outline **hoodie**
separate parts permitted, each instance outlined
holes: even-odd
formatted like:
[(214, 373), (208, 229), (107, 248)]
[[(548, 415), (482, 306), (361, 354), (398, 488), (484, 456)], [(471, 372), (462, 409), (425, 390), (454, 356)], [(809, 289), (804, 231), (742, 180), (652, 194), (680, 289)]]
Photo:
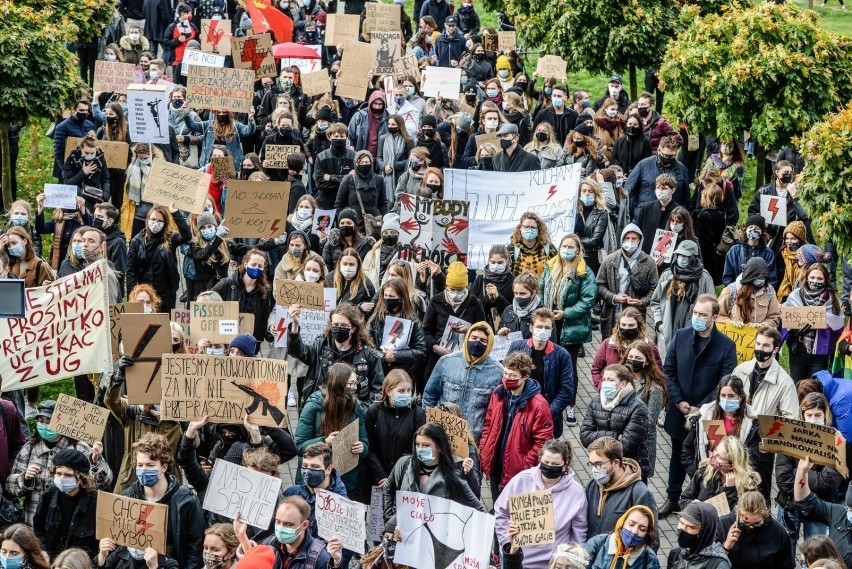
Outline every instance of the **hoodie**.
[(586, 484), (585, 490), (587, 502), (588, 535), (595, 535), (614, 531), (617, 522), (621, 514), (632, 506), (639, 504), (649, 507), (656, 514), (657, 510), (654, 498), (647, 486), (641, 481), (641, 472), (638, 462), (629, 458), (624, 458), (622, 462), (625, 473), (619, 481), (602, 486), (592, 479)]
[(701, 512), (701, 523), (696, 544), (693, 548), (689, 549), (678, 547), (673, 548), (669, 554), (667, 566), (671, 569), (727, 569), (731, 566), (727, 556), (721, 544), (715, 541), (717, 527), (719, 519), (717, 512), (713, 506), (702, 502), (696, 502)]
[(350, 144), (355, 151), (368, 150), (374, 158), (377, 154), (378, 141), (381, 136), (387, 133), (387, 120), (389, 116), (386, 105), (382, 114), (378, 119), (374, 117), (370, 107), (374, 101), (379, 100), (385, 103), (384, 93), (380, 90), (375, 90), (370, 96), (366, 105), (353, 115), (348, 128), (348, 136)]

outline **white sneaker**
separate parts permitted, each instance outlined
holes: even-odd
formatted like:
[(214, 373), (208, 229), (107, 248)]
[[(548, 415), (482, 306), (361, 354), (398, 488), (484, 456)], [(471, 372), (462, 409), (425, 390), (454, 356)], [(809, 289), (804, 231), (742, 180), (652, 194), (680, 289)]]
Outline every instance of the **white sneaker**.
[(291, 386), (288, 391), (287, 400), (287, 408), (295, 408), (297, 405), (296, 391), (294, 386)]
[(568, 426), (576, 426), (577, 424), (574, 407), (572, 406), (568, 406), (565, 411), (565, 421)]

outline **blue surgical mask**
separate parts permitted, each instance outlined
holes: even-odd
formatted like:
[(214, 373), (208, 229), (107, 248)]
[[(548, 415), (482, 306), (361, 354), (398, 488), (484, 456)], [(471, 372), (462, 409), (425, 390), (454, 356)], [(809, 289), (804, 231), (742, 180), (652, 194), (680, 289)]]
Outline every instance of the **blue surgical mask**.
[(593, 195), (583, 195), (581, 196), (580, 197), (580, 201), (586, 206), (590, 206), (594, 204), (595, 200), (595, 196)]
[(72, 253), (76, 258), (81, 259), (84, 257), (82, 244), (78, 243), (73, 243), (72, 246)]
[(807, 421), (808, 423), (816, 425), (823, 426), (825, 425), (825, 420), (823, 419), (819, 419), (815, 420)]
[(23, 556), (16, 556), (8, 557), (0, 553), (0, 563), (3, 569), (20, 569), (24, 564)]
[(128, 547), (127, 549), (132, 558), (136, 560), (142, 560), (144, 557), (144, 550), (140, 549), (132, 548)]
[(564, 104), (564, 99), (561, 97), (553, 97), (552, 99), (552, 103), (555, 109), (556, 108), (561, 108)]
[(690, 258), (686, 256), (682, 255), (679, 255), (676, 260), (677, 266), (681, 268), (686, 268), (689, 264)]
[(284, 526), (276, 524), (274, 530), (276, 538), (281, 544), (291, 544), (296, 540), (298, 536), (298, 532), (295, 528), (291, 528)]
[(521, 231), (521, 235), (524, 240), (530, 241), (535, 240), (538, 236), (539, 232), (537, 228), (523, 228)]
[(160, 479), (160, 471), (157, 469), (150, 469), (136, 468), (136, 475), (141, 485), (148, 487), (152, 487), (156, 485)]
[(508, 77), (509, 73), (509, 70), (502, 69), (504, 70), (498, 70), (498, 74), (501, 78), (505, 78)]
[(499, 92), (497, 89), (487, 89), (486, 91), (486, 95), (491, 98), (493, 98), (497, 96)]
[(491, 273), (498, 274), (503, 274), (506, 269), (506, 265), (498, 263), (489, 263), (488, 269)]
[(847, 511), (847, 519), (848, 523), (852, 524), (852, 511)]
[(544, 93), (549, 96), (552, 92), (553, 91), (552, 87), (545, 87), (544, 89)]
[(560, 248), (560, 257), (564, 260), (568, 261), (573, 260), (576, 256), (576, 250), (572, 249), (564, 248)]
[(631, 254), (635, 252), (638, 248), (639, 244), (635, 242), (624, 242), (622, 245), (622, 249), (627, 253)]
[(434, 461), (434, 453), (432, 447), (427, 447), (425, 448), (420, 448), (416, 449), (417, 459), (424, 463), (430, 463)]
[(395, 97), (394, 101), (397, 106), (401, 107), (406, 101), (405, 97), (399, 96), (401, 97)]
[(68, 493), (74, 490), (78, 486), (78, 482), (76, 477), (68, 478), (58, 476), (54, 476), (54, 484), (58, 489), (64, 493)]
[(410, 98), (411, 97), (415, 94), (415, 88), (413, 87), (406, 87), (406, 96)]
[(224, 354), (224, 348), (207, 348), (206, 350), (206, 354), (212, 356), (223, 356)]
[(601, 385), (601, 392), (608, 400), (613, 398), (616, 394), (618, 390), (617, 387), (617, 383), (614, 381), (608, 381), (604, 380)]
[(24, 252), (24, 247), (21, 243), (8, 248), (8, 252), (10, 256), (15, 257), (21, 257)]
[(36, 426), (37, 431), (40, 437), (46, 441), (51, 442), (56, 440), (60, 435), (56, 432), (50, 429), (47, 424), (41, 423), (37, 423)]
[(15, 215), (17, 216), (12, 216), (10, 220), (13, 225), (20, 226), (25, 226), (28, 222), (28, 216), (24, 215)]
[(765, 285), (766, 281), (766, 279), (754, 279), (753, 284), (756, 288), (761, 288)]
[(705, 331), (708, 326), (708, 322), (704, 319), (697, 316), (692, 316), (691, 323), (692, 327), (695, 331), (700, 333)]
[(206, 229), (202, 229), (200, 233), (203, 238), (207, 241), (212, 241), (216, 234), (216, 229), (210, 228)]
[(740, 401), (736, 399), (720, 399), (719, 405), (722, 410), (727, 413), (734, 412), (738, 410), (740, 406)]
[(261, 277), (263, 273), (263, 269), (254, 267), (247, 267), (246, 270), (246, 274), (252, 279), (256, 280)]
[(626, 549), (636, 548), (641, 545), (645, 542), (645, 537), (636, 534), (624, 528), (620, 529), (620, 538)]
[(398, 394), (394, 396), (393, 401), (395, 407), (400, 408), (407, 407), (411, 403), (412, 399), (412, 394)]

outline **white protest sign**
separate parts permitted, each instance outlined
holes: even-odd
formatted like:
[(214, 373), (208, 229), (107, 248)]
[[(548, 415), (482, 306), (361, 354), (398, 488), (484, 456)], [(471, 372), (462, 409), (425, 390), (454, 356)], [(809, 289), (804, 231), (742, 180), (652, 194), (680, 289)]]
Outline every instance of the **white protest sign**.
[(315, 211), (312, 227), (312, 233), (318, 235), (322, 232), (327, 236), (333, 226), (336, 214), (336, 210), (332, 209), (328, 210), (319, 209)]
[(412, 321), (405, 319), (389, 316), (387, 316), (385, 321), (380, 349), (389, 348), (396, 350), (408, 349), (412, 326)]
[(367, 538), (366, 525), (366, 506), (335, 493), (321, 489), (317, 489), (315, 508), (317, 527), (319, 536), (327, 540), (335, 538), (340, 540), (344, 548), (359, 554), (365, 554), (365, 542)]
[(281, 479), (223, 460), (216, 460), (209, 481), (204, 497), (203, 508), (209, 512), (233, 519), (238, 511), (242, 520), (252, 526), (264, 529), (268, 528), (274, 515), (282, 483)]
[(787, 218), (787, 198), (775, 196), (760, 195), (760, 213), (769, 225), (774, 225), (782, 227), (786, 227), (788, 223)]
[(433, 97), (440, 96), (444, 99), (459, 100), (460, 90), (461, 69), (433, 66), (429, 66), (424, 69), (421, 74), (421, 90), (423, 95), (427, 97)]
[(302, 309), (300, 320), (300, 336), (303, 343), (312, 344), (317, 338), (322, 336), (329, 319), (329, 313), (323, 310), (307, 309)]
[(273, 322), (272, 326), (274, 338), (273, 343), (274, 347), (279, 348), (287, 348), (287, 328), (290, 322), (289, 312), (287, 308), (280, 305), (276, 305), (272, 317)]
[(166, 86), (160, 85), (130, 85), (127, 89), (127, 114), (129, 129), (129, 138), (134, 142), (147, 142), (157, 144), (169, 144), (168, 101)]
[(454, 261), (466, 262), (469, 239), (469, 203), (458, 200), (434, 199), (424, 198), (410, 194), (400, 194), (400, 233), (399, 238), (400, 248), (399, 259), (419, 262), (429, 260), (437, 264), (444, 270)]
[(537, 214), (548, 226), (552, 243), (559, 243), (563, 236), (573, 231), (577, 206), (581, 167), (578, 163), (544, 170), (516, 173), (450, 169), (445, 170), (444, 199), (469, 201), (468, 268), (481, 269), (487, 264), (488, 252), (494, 243), (505, 243), (507, 235), (512, 234), (522, 213), (529, 211)]
[(671, 263), (677, 241), (677, 233), (673, 231), (668, 231), (657, 228), (651, 248), (651, 258), (655, 261), (661, 257), (664, 263)]
[(512, 343), (515, 341), (523, 339), (523, 333), (520, 331), (516, 332), (511, 332), (507, 335), (503, 336), (494, 334), (494, 343), (492, 349), (491, 356), (501, 362), (504, 360)]
[(397, 542), (393, 563), (423, 569), (485, 569), (489, 564), (495, 522), (493, 516), (447, 499), (412, 492), (398, 491), (396, 495), (396, 508), (398, 529), (401, 535), (401, 541)]
[(185, 49), (184, 56), (181, 68), (181, 76), (187, 76), (190, 63), (193, 65), (221, 68), (225, 67), (225, 56), (216, 54), (202, 52), (198, 50)]
[(72, 185), (52, 184), (44, 184), (45, 199), (44, 204), (46, 208), (60, 208), (72, 210), (77, 210), (77, 203), (76, 201), (78, 188)]

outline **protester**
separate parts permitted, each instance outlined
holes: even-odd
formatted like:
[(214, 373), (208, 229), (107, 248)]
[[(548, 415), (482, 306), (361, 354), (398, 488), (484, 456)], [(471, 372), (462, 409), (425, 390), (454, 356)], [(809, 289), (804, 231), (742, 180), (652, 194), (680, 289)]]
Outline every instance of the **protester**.
[(645, 506), (637, 505), (630, 508), (619, 518), (612, 533), (594, 536), (588, 539), (584, 547), (592, 560), (588, 566), (592, 569), (607, 569), (613, 566), (619, 559), (623, 559), (625, 564), (638, 569), (655, 569), (659, 567), (659, 562), (654, 551), (659, 545), (659, 536), (654, 512)]

